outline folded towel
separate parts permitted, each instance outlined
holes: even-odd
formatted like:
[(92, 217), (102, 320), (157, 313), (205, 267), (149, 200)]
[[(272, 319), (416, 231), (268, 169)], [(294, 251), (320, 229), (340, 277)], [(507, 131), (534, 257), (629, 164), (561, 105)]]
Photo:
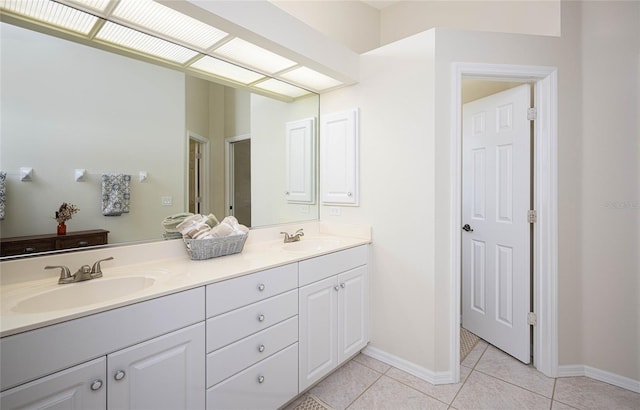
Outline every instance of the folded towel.
[(130, 196), (130, 186), (131, 176), (124, 174), (104, 173), (106, 174), (102, 174), (102, 214), (106, 216), (117, 216), (129, 212)]
[(6, 172), (4, 171), (0, 171), (0, 220), (4, 220), (5, 216), (6, 191)]
[[(244, 235), (248, 233), (249, 229), (243, 225), (239, 224), (236, 218), (232, 216), (226, 217), (220, 223), (212, 213), (206, 216), (197, 214), (187, 217), (184, 221), (177, 225), (176, 229), (181, 232), (184, 238), (193, 239), (207, 239), (225, 237), (235, 235)], [(214, 223), (215, 225), (211, 227)]]
[(213, 228), (214, 227), (219, 224), (219, 222), (215, 215), (211, 213), (207, 216), (206, 224)]
[(193, 215), (192, 213), (179, 213), (177, 214), (171, 215), (167, 217), (162, 221), (162, 225), (166, 233), (179, 233), (177, 226), (181, 223), (187, 218)]

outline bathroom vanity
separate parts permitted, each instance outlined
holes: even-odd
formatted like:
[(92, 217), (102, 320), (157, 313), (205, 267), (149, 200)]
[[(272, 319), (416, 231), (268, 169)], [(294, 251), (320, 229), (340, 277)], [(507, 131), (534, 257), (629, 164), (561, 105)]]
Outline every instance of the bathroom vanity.
[[(175, 409), (275, 409), (289, 402), (365, 347), (369, 338), (368, 238), (323, 234), (306, 237), (295, 246), (273, 240), (267, 231), (255, 234), (257, 240), (248, 242), (241, 254), (203, 261), (190, 261), (184, 250), (164, 259), (124, 265), (113, 268), (103, 265), (104, 278), (69, 285), (50, 285), (58, 280), (49, 274), (48, 278), (2, 285), (1, 393), (0, 405), (4, 410), (28, 405), (32, 408), (45, 408), (55, 403), (62, 408), (121, 409), (134, 408)], [(111, 287), (126, 286), (140, 290), (86, 306), (74, 306), (73, 302), (60, 302), (50, 295), (68, 286), (71, 291), (100, 280), (113, 281)], [(34, 301), (49, 301), (57, 310), (38, 309)], [(165, 243), (157, 246), (166, 248), (174, 245)], [(146, 277), (145, 283), (133, 278)], [(101, 285), (107, 295), (112, 291)], [(99, 252), (90, 257), (103, 257)]]

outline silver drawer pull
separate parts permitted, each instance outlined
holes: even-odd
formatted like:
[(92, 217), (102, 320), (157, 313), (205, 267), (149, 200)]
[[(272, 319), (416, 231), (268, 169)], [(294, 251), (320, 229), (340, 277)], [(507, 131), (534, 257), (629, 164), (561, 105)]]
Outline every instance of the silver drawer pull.
[(263, 351), (264, 353), (265, 348), (266, 347), (262, 344), (258, 347), (258, 351), (262, 353)]
[(78, 244), (78, 246), (86, 246), (90, 243), (87, 241), (79, 241)]
[(260, 375), (262, 376), (259, 376), (257, 380), (259, 384), (260, 383), (263, 383), (265, 379), (264, 376)]
[(335, 291), (339, 291), (340, 287), (336, 285), (334, 288)]
[(346, 286), (346, 285), (344, 282), (340, 284), (341, 289), (342, 288), (345, 288)]
[(261, 283), (261, 284), (258, 285), (258, 290), (262, 292), (263, 290), (264, 292), (265, 286), (265, 285)]
[(265, 316), (262, 314), (260, 314), (257, 318), (259, 322), (263, 322), (265, 320)]
[(119, 370), (114, 376), (114, 379), (117, 381), (119, 381), (125, 378), (126, 374), (123, 370)]
[(100, 389), (103, 385), (103, 381), (99, 379), (98, 379), (96, 380), (95, 380), (91, 383), (91, 387), (90, 387), (92, 391), (96, 391)]

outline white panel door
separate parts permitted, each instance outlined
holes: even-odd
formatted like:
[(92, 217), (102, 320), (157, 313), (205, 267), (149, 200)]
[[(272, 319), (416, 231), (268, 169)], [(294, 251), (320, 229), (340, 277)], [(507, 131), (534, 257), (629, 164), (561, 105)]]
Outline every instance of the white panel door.
[(315, 202), (315, 129), (315, 118), (309, 118), (301, 120), (286, 123), (286, 162), (287, 189), (285, 193), (288, 201), (292, 202), (313, 203)]
[(367, 266), (362, 266), (338, 275), (338, 286), (340, 287), (338, 301), (338, 365), (357, 353), (366, 346), (368, 339), (368, 312), (369, 308), (368, 295)]
[(326, 279), (310, 284), (299, 289), (299, 390), (302, 391), (320, 379), (334, 369), (338, 364), (337, 341), (337, 301), (339, 289), (335, 275)]
[(527, 117), (527, 110), (530, 105), (530, 85), (523, 85), (494, 95), (468, 103), (463, 106), (463, 181), (462, 240), (463, 326), (477, 335), (525, 363), (530, 363), (530, 328), (527, 321), (527, 315), (530, 310), (530, 225), (527, 218), (530, 205), (530, 123)]
[(105, 377), (106, 367), (106, 359), (103, 357), (98, 359), (91, 361), (17, 387), (4, 392), (0, 396), (0, 408), (8, 410), (15, 409), (50, 410), (63, 410), (106, 409), (107, 404), (106, 395), (107, 386)]
[(205, 405), (205, 335), (204, 322), (191, 326), (111, 354), (107, 358), (107, 377), (109, 378), (108, 401), (109, 408), (118, 410), (135, 409), (173, 410), (178, 409), (203, 409)]
[(321, 125), (321, 158), (320, 162), (321, 172), (322, 200), (325, 203), (352, 205), (357, 205), (359, 200), (359, 184), (358, 155), (359, 137), (358, 108), (345, 111), (323, 115)]

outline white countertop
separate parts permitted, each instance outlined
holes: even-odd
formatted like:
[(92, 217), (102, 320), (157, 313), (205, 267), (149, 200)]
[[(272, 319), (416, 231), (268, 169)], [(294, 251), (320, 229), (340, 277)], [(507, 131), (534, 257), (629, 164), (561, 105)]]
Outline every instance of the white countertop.
[[(361, 245), (371, 243), (370, 228), (331, 227), (325, 224), (315, 222), (305, 224), (305, 235), (300, 242), (321, 241), (322, 246), (299, 249), (284, 246), (279, 232), (283, 229), (293, 232), (290, 226), (269, 228), (261, 230), (252, 230), (242, 252), (238, 254), (198, 261), (191, 260), (180, 240), (102, 249), (98, 251), (79, 252), (0, 263), (3, 280), (0, 290), (0, 338), (151, 299), (232, 278)], [(144, 276), (153, 279), (153, 285), (125, 296), (101, 300), (80, 307), (24, 313), (15, 309), (19, 303), (36, 295), (57, 290), (64, 286), (80, 286), (96, 281), (127, 277), (130, 276)], [(102, 262), (103, 277), (73, 284), (58, 285), (59, 270), (55, 269), (34, 275), (19, 270), (43, 269), (44, 265), (67, 264), (73, 274), (78, 267), (74, 264), (78, 257), (84, 256), (85, 264), (91, 264), (96, 260), (113, 254), (114, 262)], [(132, 250), (138, 257), (131, 257)], [(118, 259), (125, 264), (117, 264)]]

